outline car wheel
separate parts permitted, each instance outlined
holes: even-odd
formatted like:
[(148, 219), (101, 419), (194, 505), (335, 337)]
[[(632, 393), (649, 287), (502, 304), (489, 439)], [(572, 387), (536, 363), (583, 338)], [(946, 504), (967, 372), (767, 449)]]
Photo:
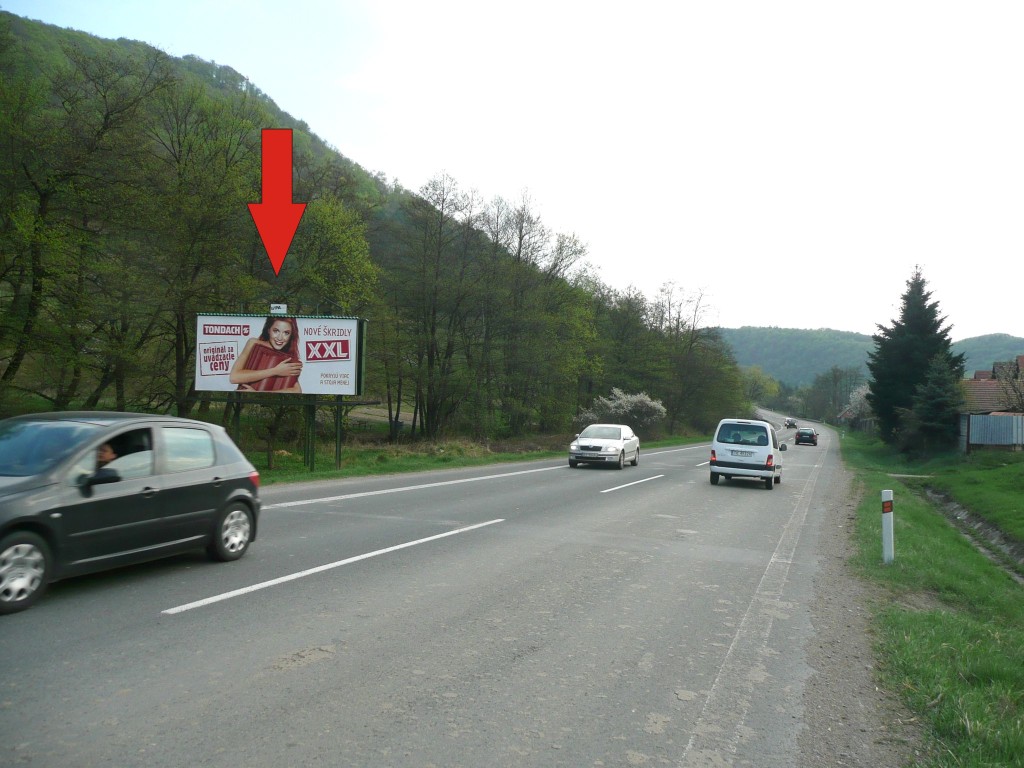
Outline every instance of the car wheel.
[(774, 490), (774, 479), (771, 477), (764, 479), (764, 485), (767, 490)]
[(616, 467), (617, 469), (622, 470), (625, 465), (625, 456), (624, 451), (621, 451), (619, 455), (618, 460)]
[(775, 484), (781, 484), (782, 478), (781, 474), (779, 474), (775, 476), (774, 481)]
[(243, 556), (248, 549), (252, 536), (253, 520), (252, 513), (246, 505), (241, 503), (233, 503), (219, 517), (214, 532), (214, 537), (208, 549), (209, 554), (214, 558), (224, 562), (237, 560)]
[(571, 468), (575, 468), (578, 466), (578, 462), (575, 461), (570, 459), (568, 462), (569, 467)]
[(719, 481), (719, 474), (712, 472), (710, 475), (710, 483), (713, 485), (718, 485)]
[(632, 466), (636, 466), (639, 464), (640, 456), (640, 451), (637, 447), (634, 458), (630, 461)]
[(52, 559), (49, 548), (41, 537), (28, 531), (19, 531), (6, 536), (0, 543), (0, 615), (11, 614), (31, 607), (44, 593), (51, 575)]

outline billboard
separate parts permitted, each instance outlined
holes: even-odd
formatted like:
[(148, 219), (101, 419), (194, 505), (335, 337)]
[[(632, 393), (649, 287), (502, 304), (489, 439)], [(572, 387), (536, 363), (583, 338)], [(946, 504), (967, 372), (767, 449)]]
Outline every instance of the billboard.
[(232, 315), (210, 314), (197, 316), (195, 387), (197, 391), (223, 391), (273, 392), (286, 394), (351, 395), (362, 393), (362, 320), (357, 318), (288, 316), (284, 315)]

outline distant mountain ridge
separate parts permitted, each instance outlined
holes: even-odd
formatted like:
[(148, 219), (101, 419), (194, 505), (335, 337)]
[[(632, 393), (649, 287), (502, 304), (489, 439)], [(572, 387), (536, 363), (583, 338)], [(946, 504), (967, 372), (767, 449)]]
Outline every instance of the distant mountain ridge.
[[(719, 328), (720, 335), (731, 347), (738, 364), (745, 367), (757, 365), (768, 375), (791, 386), (808, 386), (819, 375), (833, 368), (861, 368), (867, 376), (866, 361), (874, 346), (871, 335), (827, 329), (808, 330), (745, 326), (737, 329)], [(296, 144), (306, 144), (314, 157), (331, 156), (341, 172), (338, 183), (345, 186), (351, 199), (358, 202), (374, 221), (367, 234), (374, 251), (386, 253), (391, 244), (385, 240), (380, 220), (399, 217), (400, 202), (412, 194), (395, 185), (391, 187), (382, 174), (372, 174), (312, 133), (306, 123), (281, 110), (271, 98), (231, 67), (208, 62), (191, 55), (180, 58), (171, 57), (170, 62), (183, 72), (198, 77), (213, 93), (245, 91), (263, 102), (277, 126), (294, 128)], [(147, 44), (122, 38), (116, 41), (106, 41), (81, 32), (32, 21), (0, 10), (0, 21), (9, 21), (13, 34), (33, 40), (33, 53), (43, 59), (62, 56), (60, 43), (74, 43), (92, 54), (113, 46), (143, 52), (152, 48)], [(1024, 352), (1024, 338), (1003, 334), (990, 334), (953, 343), (953, 351), (966, 353), (965, 373), (969, 376), (976, 370), (990, 370), (994, 362), (1013, 359)]]
[[(858, 368), (867, 376), (867, 355), (875, 349), (871, 335), (827, 329), (811, 330), (745, 326), (737, 329), (723, 328), (716, 329), (732, 349), (738, 364), (743, 367), (758, 366), (768, 375), (782, 383), (798, 387), (810, 385), (817, 376), (835, 367), (843, 369)], [(1024, 338), (1005, 334), (990, 334), (954, 342), (952, 346), (954, 353), (965, 353), (965, 376), (971, 377), (976, 370), (991, 370), (994, 362), (1014, 359), (1024, 353)]]

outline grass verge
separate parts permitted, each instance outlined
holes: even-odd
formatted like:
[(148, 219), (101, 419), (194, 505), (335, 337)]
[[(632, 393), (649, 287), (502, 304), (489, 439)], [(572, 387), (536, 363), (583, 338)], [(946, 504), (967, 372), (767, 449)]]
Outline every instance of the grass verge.
[(260, 472), (262, 485), (337, 479), (351, 477), (413, 472), (559, 457), (566, 452), (537, 448), (526, 451), (515, 451), (501, 448), (494, 450), (484, 445), (465, 441), (449, 441), (445, 442), (402, 445), (345, 445), (341, 453), (341, 463), (338, 467), (333, 446), (318, 446), (314, 462), (314, 471), (309, 470), (301, 453), (290, 450), (275, 450), (273, 470), (269, 468), (269, 459), (266, 453), (246, 453)]
[[(851, 559), (858, 571), (880, 587), (875, 616), (876, 649), (884, 685), (901, 694), (909, 707), (928, 724), (933, 748), (918, 766), (1024, 766), (1024, 589), (1010, 575), (987, 558), (926, 499), (924, 487), (940, 488), (974, 513), (1005, 522), (1007, 509), (1019, 510), (1009, 518), (1019, 524), (1021, 458), (1008, 454), (981, 457), (945, 456), (925, 462), (907, 462), (876, 440), (848, 432), (842, 443), (843, 459), (856, 474), (865, 494), (858, 510), (857, 533), (858, 549)], [(880, 536), (881, 490), (894, 490), (894, 562), (883, 565)]]
[[(567, 459), (569, 439), (538, 438), (487, 444), (465, 440), (456, 440), (433, 443), (426, 442), (388, 443), (348, 443), (342, 448), (340, 468), (336, 466), (336, 457), (333, 445), (322, 443), (317, 447), (313, 472), (306, 467), (302, 453), (291, 447), (274, 451), (274, 467), (270, 470), (268, 453), (243, 446), (246, 454), (260, 472), (262, 485), (317, 481), (362, 476), (416, 472), (458, 467), (466, 467), (549, 458)], [(642, 452), (659, 447), (708, 441), (707, 436), (645, 442), (641, 447)]]

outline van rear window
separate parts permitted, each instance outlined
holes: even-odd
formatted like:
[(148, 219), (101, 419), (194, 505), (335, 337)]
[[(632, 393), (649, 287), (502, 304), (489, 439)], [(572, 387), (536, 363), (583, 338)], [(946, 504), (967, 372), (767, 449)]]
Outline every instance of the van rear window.
[(720, 427), (717, 440), (722, 443), (744, 445), (768, 445), (769, 441), (766, 428), (760, 425), (725, 424)]

